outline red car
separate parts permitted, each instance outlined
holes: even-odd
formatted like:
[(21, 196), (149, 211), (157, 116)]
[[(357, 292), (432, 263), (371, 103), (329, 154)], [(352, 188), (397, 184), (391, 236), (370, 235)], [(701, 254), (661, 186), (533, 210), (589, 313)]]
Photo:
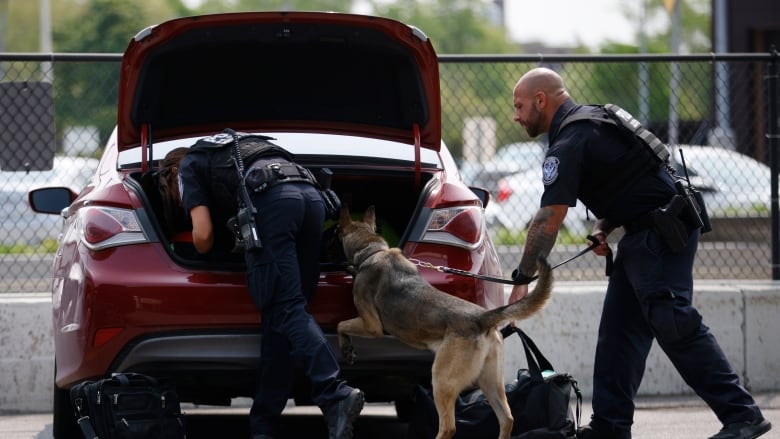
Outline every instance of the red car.
[[(63, 215), (64, 227), (54, 265), (52, 292), (56, 361), (54, 405), (55, 437), (77, 437), (67, 390), (75, 383), (129, 370), (173, 379), (183, 401), (205, 404), (229, 404), (232, 398), (253, 395), (255, 370), (259, 355), (259, 315), (247, 292), (242, 255), (233, 260), (207, 261), (192, 259), (165, 235), (153, 174), (165, 152), (227, 128), (269, 135), (295, 155), (295, 161), (316, 172), (325, 166), (333, 171), (332, 187), (355, 214), (374, 204), (383, 235), (410, 258), (483, 275), (502, 276), (498, 257), (485, 229), (484, 210), (487, 193), (464, 185), (451, 154), (441, 140), (440, 95), (437, 57), (427, 36), (418, 29), (390, 19), (337, 13), (265, 12), (201, 16), (177, 19), (143, 30), (131, 40), (122, 60), (116, 129), (108, 141), (96, 174), (78, 195), (67, 189), (50, 187), (29, 192), (30, 201), (35, 211)], [(405, 401), (415, 384), (429, 382), (432, 356), (387, 337), (380, 339), (356, 339), (357, 363), (342, 365), (345, 379), (365, 391), (368, 401)], [(351, 279), (338, 255), (338, 243), (325, 242), (317, 294), (308, 308), (336, 347), (336, 323), (356, 316), (351, 293)], [(422, 274), (438, 289), (490, 308), (504, 304), (502, 285), (421, 267)], [(291, 398), (306, 405), (309, 393), (301, 381)]]

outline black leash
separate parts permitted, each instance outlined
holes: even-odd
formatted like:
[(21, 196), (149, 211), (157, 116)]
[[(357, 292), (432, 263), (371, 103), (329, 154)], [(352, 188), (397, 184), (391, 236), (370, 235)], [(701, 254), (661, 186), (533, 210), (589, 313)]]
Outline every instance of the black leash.
[[(409, 260), (421, 266), (442, 272), (456, 274), (503, 284), (518, 285), (528, 284), (538, 278), (538, 276), (529, 277), (520, 273), (519, 267), (512, 272), (512, 279), (507, 279), (473, 273), (463, 270), (440, 266), (434, 266), (433, 264), (415, 259)], [(551, 267), (551, 269), (555, 269), (591, 251), (601, 243), (593, 235), (587, 235), (587, 239), (593, 243), (573, 256)], [(613, 261), (611, 249), (607, 255), (606, 268), (606, 273), (607, 277), (611, 273)]]

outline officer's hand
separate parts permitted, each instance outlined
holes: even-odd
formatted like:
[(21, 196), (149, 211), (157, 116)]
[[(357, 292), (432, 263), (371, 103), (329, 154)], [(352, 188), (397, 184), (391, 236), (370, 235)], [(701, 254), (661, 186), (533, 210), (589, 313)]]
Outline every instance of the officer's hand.
[(518, 301), (525, 297), (528, 293), (528, 284), (522, 284), (520, 285), (515, 285), (512, 290), (509, 300), (509, 303), (513, 303)]
[[(600, 256), (606, 256), (612, 252), (606, 240), (606, 234), (603, 232), (598, 232), (589, 236), (596, 239), (599, 245), (593, 248), (593, 252)], [(592, 239), (589, 238), (590, 241), (593, 242)]]

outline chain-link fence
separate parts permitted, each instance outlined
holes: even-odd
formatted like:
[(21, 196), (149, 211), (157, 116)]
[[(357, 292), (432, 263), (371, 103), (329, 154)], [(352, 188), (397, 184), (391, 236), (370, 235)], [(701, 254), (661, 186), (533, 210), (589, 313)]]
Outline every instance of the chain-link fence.
[[(777, 147), (777, 54), (728, 54), (705, 56), (441, 56), (443, 138), (459, 161), (466, 182), (489, 189), (492, 199), (486, 209), (490, 233), (498, 246), (507, 276), (518, 261), (528, 221), (537, 208), (542, 189), (540, 173), (546, 139), (528, 139), (523, 129), (512, 120), (512, 87), (525, 71), (542, 64), (561, 73), (573, 98), (580, 103), (616, 103), (627, 110), (670, 145), (679, 169), (681, 148), (691, 182), (705, 192), (714, 230), (703, 237), (696, 265), (697, 278), (750, 279), (771, 279), (777, 258), (777, 212), (773, 212), (770, 164), (776, 159), (772, 146)], [(0, 239), (0, 291), (48, 291), (51, 265), (61, 218), (31, 213), (26, 201), (27, 191), (35, 185), (54, 184), (81, 188), (93, 172), (101, 148), (114, 127), (120, 55), (60, 54), (0, 54), (0, 171), (2, 235)], [(583, 248), (594, 217), (581, 206), (571, 208), (551, 262), (562, 260)], [(557, 280), (603, 279), (603, 260), (588, 254), (557, 269)], [(57, 154), (51, 171), (35, 170), (50, 165), (36, 161), (37, 153), (53, 146)]]
[[(768, 121), (777, 122), (777, 55), (730, 54), (719, 56), (579, 56), (553, 55), (492, 57), (444, 56), (441, 61), (443, 121), (445, 140), (457, 156), (462, 158), (461, 169), (467, 182), (490, 190), (493, 199), (486, 209), (489, 229), (500, 250), (507, 274), (519, 260), (526, 227), (538, 208), (542, 190), (541, 165), (547, 144), (545, 138), (529, 139), (520, 125), (513, 121), (512, 90), (519, 76), (535, 66), (549, 67), (560, 73), (573, 99), (580, 103), (602, 104), (611, 102), (627, 110), (669, 145), (679, 175), (684, 175), (681, 158), (685, 159), (691, 183), (704, 192), (714, 230), (703, 236), (696, 264), (696, 278), (743, 279), (770, 279), (773, 275), (772, 255), (778, 246), (771, 231), (778, 228), (771, 215), (771, 142), (778, 148), (776, 136), (767, 132)], [(594, 217), (581, 205), (570, 209), (551, 259), (553, 263), (564, 260), (587, 245), (585, 235), (590, 231)], [(557, 270), (556, 278), (560, 280), (604, 279), (603, 259), (590, 254), (568, 263)]]

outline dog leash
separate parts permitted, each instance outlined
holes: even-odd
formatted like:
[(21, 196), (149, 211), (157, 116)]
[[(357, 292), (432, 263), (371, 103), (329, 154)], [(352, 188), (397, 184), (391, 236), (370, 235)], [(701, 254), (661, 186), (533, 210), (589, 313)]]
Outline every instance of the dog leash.
[[(512, 279), (507, 279), (473, 273), (463, 270), (442, 266), (436, 266), (429, 262), (422, 261), (418, 259), (409, 258), (409, 260), (419, 266), (441, 272), (456, 274), (499, 283), (514, 285), (519, 285), (528, 284), (538, 278), (538, 276), (529, 277), (520, 273), (519, 267), (512, 272)], [(571, 257), (551, 267), (551, 269), (555, 269), (591, 251), (601, 243), (593, 235), (587, 235), (587, 239), (593, 243)], [(606, 275), (609, 276), (612, 270), (613, 258), (611, 249), (608, 249), (606, 264)]]

